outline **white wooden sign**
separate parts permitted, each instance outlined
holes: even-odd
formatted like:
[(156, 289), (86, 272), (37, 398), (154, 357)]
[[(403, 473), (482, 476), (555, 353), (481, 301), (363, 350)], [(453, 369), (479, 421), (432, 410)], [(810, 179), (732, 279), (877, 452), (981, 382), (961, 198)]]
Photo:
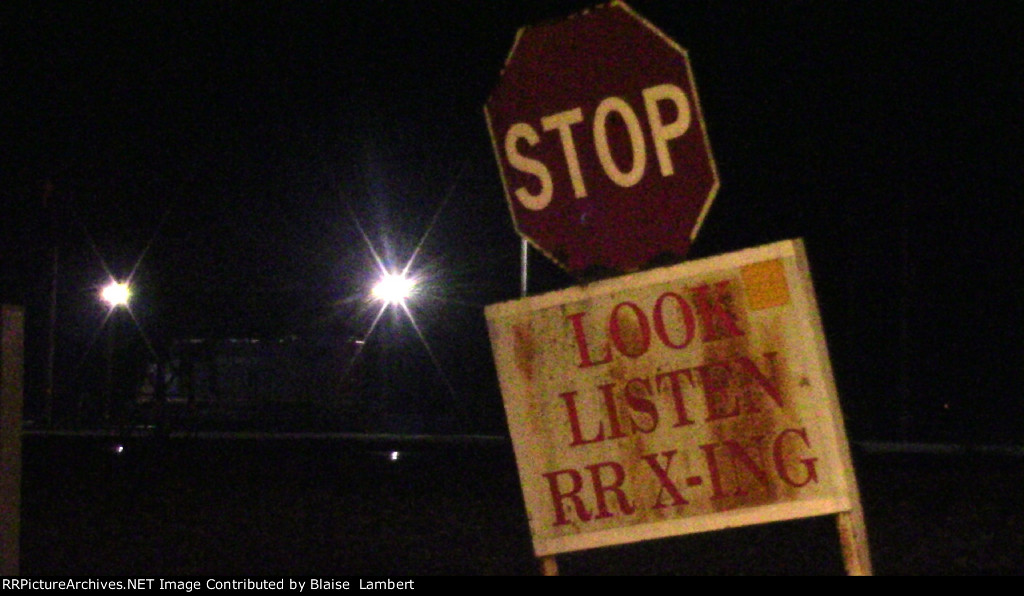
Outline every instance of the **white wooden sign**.
[(853, 523), (839, 523), (850, 571), (869, 572), (860, 501), (804, 247), (797, 239), (487, 307), (486, 317), (537, 557), (577, 550), (758, 523), (837, 513), (853, 514)]

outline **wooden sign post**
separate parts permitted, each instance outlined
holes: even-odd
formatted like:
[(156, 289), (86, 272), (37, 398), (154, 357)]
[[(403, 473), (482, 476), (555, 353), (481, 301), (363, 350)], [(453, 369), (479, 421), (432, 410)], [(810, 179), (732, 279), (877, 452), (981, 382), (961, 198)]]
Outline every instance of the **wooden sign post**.
[(0, 309), (0, 575), (8, 578), (19, 574), (20, 509), (21, 483), (21, 439), (23, 388), (24, 310), (20, 307), (4, 305)]

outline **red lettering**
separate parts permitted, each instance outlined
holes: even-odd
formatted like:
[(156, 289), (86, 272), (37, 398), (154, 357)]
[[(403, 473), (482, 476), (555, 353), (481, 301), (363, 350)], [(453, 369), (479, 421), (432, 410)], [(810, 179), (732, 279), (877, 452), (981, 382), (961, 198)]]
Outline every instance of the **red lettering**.
[(641, 378), (635, 378), (627, 381), (624, 391), (626, 404), (635, 412), (646, 414), (647, 425), (642, 425), (636, 421), (636, 417), (631, 416), (632, 427), (634, 431), (646, 433), (652, 432), (657, 428), (659, 421), (657, 406), (648, 397), (653, 393), (650, 380)]
[[(693, 307), (678, 292), (663, 292), (655, 301), (650, 319), (643, 308), (634, 302), (626, 301), (616, 304), (610, 312), (607, 323), (608, 341), (601, 356), (596, 361), (591, 353), (584, 322), (585, 312), (567, 316), (572, 326), (573, 336), (579, 357), (579, 368), (586, 368), (609, 363), (613, 358), (613, 345), (616, 351), (632, 359), (639, 358), (648, 352), (651, 346), (652, 324), (654, 333), (662, 344), (669, 348), (679, 350), (691, 345), (696, 334), (698, 314), (704, 331), (702, 338), (704, 342), (745, 335), (730, 307), (729, 281), (725, 280), (712, 286), (704, 285), (694, 288), (691, 293), (697, 312), (696, 316)], [(677, 315), (667, 314), (668, 309), (676, 310)]]
[[(656, 374), (653, 383), (648, 377), (633, 377), (620, 387), (613, 383), (604, 383), (597, 387), (601, 400), (598, 411), (603, 410), (590, 437), (586, 437), (578, 403), (578, 391), (570, 391), (559, 394), (565, 406), (571, 438), (569, 446), (573, 447), (622, 438), (631, 433), (653, 433), (660, 423), (661, 415), (656, 396), (664, 395), (671, 398), (675, 428), (693, 425), (694, 421), (689, 414), (686, 383), (691, 390), (699, 384), (702, 389), (705, 409), (705, 423), (735, 418), (744, 413), (760, 412), (759, 397), (761, 392), (770, 397), (780, 408), (784, 406), (782, 393), (774, 381), (762, 372), (750, 358), (738, 357), (728, 361), (710, 362), (693, 368), (677, 369)], [(765, 353), (765, 358), (770, 361), (775, 358), (776, 353)]]
[[(748, 378), (753, 380), (762, 390), (770, 396), (780, 408), (784, 407), (781, 393), (776, 385), (761, 372), (753, 361), (745, 357), (739, 357), (735, 360)], [(777, 353), (772, 352), (763, 354), (765, 358), (773, 363)], [(751, 411), (760, 411), (756, 405), (751, 405)]]
[[(651, 454), (643, 456), (642, 459), (647, 462), (658, 479), (661, 486), (669, 495), (673, 501), (670, 506), (688, 505), (688, 501), (682, 496), (675, 484), (668, 475), (668, 469), (671, 464), (672, 457), (676, 454), (676, 450), (662, 452), (661, 455), (666, 459), (664, 468), (657, 461), (657, 454)], [(669, 506), (661, 502), (661, 491), (659, 491), (658, 499), (653, 507), (655, 510)]]
[(711, 288), (707, 284), (693, 289), (693, 296), (704, 330), (702, 341), (707, 342), (717, 340), (724, 337), (743, 336), (744, 332), (738, 327), (735, 317), (724, 302), (723, 296), (728, 296), (727, 288), (729, 279), (715, 284), (715, 297), (710, 296)]
[(605, 409), (610, 423), (611, 434), (607, 439), (617, 439), (626, 436), (626, 433), (622, 430), (622, 426), (619, 418), (618, 407), (614, 395), (614, 383), (610, 383), (599, 386), (599, 390), (603, 393)]
[[(740, 415), (740, 396), (746, 400), (745, 413), (761, 412), (757, 393), (750, 390), (751, 386), (757, 386), (775, 402), (780, 408), (784, 407), (783, 396), (777, 385), (763, 373), (751, 359), (743, 355), (728, 362), (712, 362), (695, 368), (704, 391), (704, 396), (707, 412), (706, 422), (736, 417)], [(774, 360), (776, 352), (764, 353), (765, 358), (770, 361)]]
[(790, 474), (789, 469), (783, 459), (784, 453), (783, 441), (786, 437), (794, 435), (802, 440), (803, 444), (809, 448), (811, 446), (805, 429), (787, 429), (781, 432), (773, 443), (773, 457), (776, 470), (781, 479), (791, 486), (799, 488), (813, 482), (818, 483), (815, 464), (817, 457), (804, 458), (799, 460), (804, 466), (806, 477), (801, 481), (795, 480)]
[[(636, 304), (627, 301), (617, 304), (612, 311), (609, 321), (609, 334), (610, 338), (619, 352), (626, 356), (634, 359), (640, 357), (648, 351), (650, 344), (650, 327), (646, 315)], [(622, 332), (624, 327), (620, 321), (620, 313), (624, 308), (633, 312), (635, 324), (627, 327), (633, 331), (624, 337)]]
[[(752, 458), (750, 454), (744, 446), (737, 441), (728, 439), (721, 442), (727, 449), (734, 464), (738, 464), (744, 468), (753, 475), (758, 482), (764, 486), (770, 486), (770, 480), (763, 464), (760, 464)], [(756, 437), (753, 442), (757, 445), (756, 453), (760, 456), (761, 454), (760, 445), (764, 437)], [(748, 492), (739, 484), (734, 495), (739, 496), (744, 496)], [(764, 457), (758, 457), (763, 460)]]
[(577, 392), (573, 391), (559, 394), (565, 403), (570, 425), (570, 429), (573, 439), (569, 445), (573, 447), (587, 444), (600, 442), (604, 440), (603, 425), (599, 422), (596, 436), (590, 439), (584, 439), (575, 400)]
[[(704, 421), (713, 421), (736, 417), (740, 414), (739, 401), (730, 396), (729, 390), (731, 373), (726, 363), (722, 362), (713, 362), (696, 368), (704, 393), (707, 416)], [(727, 403), (732, 399), (731, 408)]]
[[(660, 340), (665, 346), (676, 349), (682, 349), (688, 346), (694, 337), (696, 324), (694, 315), (688, 303), (678, 294), (671, 292), (667, 292), (659, 296), (655, 304), (653, 313), (654, 329)], [(680, 343), (673, 343), (665, 325), (663, 310), (667, 298), (672, 298), (678, 304), (683, 324), (684, 336)]]
[(660, 388), (661, 381), (668, 379), (671, 394), (673, 399), (673, 403), (676, 414), (676, 422), (673, 427), (679, 427), (693, 424), (693, 421), (689, 419), (682, 388), (679, 377), (684, 375), (692, 388), (694, 385), (691, 369), (678, 369), (656, 375), (655, 380), (656, 385)]
[[(733, 469), (744, 468), (753, 475), (758, 482), (765, 486), (770, 486), (770, 479), (763, 465), (758, 464), (742, 444), (734, 440), (727, 439), (719, 443), (701, 445), (700, 448), (704, 453), (709, 472), (713, 493), (711, 500), (716, 500), (730, 496), (726, 492), (722, 479), (721, 470), (715, 451), (720, 445), (725, 447), (733, 464)], [(736, 488), (731, 496), (742, 497), (749, 493), (738, 481)], [(758, 445), (757, 453), (761, 455), (760, 444), (764, 437), (758, 437), (753, 440)]]
[(608, 363), (612, 360), (612, 356), (610, 346), (607, 347), (604, 356), (599, 361), (592, 361), (582, 320), (586, 313), (576, 313), (568, 317), (573, 326), (574, 336), (580, 357), (580, 361), (579, 368), (585, 368)]
[[(584, 522), (590, 521), (593, 516), (586, 508), (578, 494), (582, 488), (582, 478), (579, 472), (573, 469), (566, 469), (542, 474), (548, 481), (555, 512), (555, 526), (570, 524), (566, 511), (566, 507), (563, 502), (568, 499), (571, 503), (570, 508), (574, 509), (580, 520)], [(564, 491), (560, 490), (558, 478), (563, 475), (568, 476), (571, 482), (570, 490)]]
[[(747, 446), (738, 441), (726, 439), (718, 443), (700, 445), (707, 466), (712, 492), (711, 501), (733, 496), (740, 497), (749, 494), (739, 474), (744, 471), (766, 489), (771, 485), (764, 437), (754, 437)], [(771, 457), (775, 472), (782, 481), (795, 488), (800, 488), (812, 483), (817, 483), (816, 457), (805, 457), (797, 459), (798, 466), (787, 460), (801, 444), (809, 449), (811, 445), (805, 428), (790, 428), (780, 432), (771, 443)], [(718, 449), (724, 446), (732, 466), (725, 466), (735, 483), (735, 489), (729, 492), (723, 480), (723, 463), (718, 456)], [(795, 438), (797, 447), (787, 447), (787, 444), (793, 444)], [(795, 473), (793, 468), (802, 469), (802, 473)]]
[(718, 446), (717, 442), (700, 446), (705, 458), (712, 487), (712, 496), (710, 500), (718, 500), (728, 496), (725, 492), (721, 477), (721, 474), (715, 450)]
[[(594, 464), (586, 467), (591, 473), (597, 504), (598, 513), (593, 519), (601, 519), (611, 517), (615, 515), (609, 511), (606, 493), (611, 493), (616, 498), (621, 512), (626, 515), (630, 515), (636, 511), (636, 506), (630, 503), (625, 493), (621, 488), (625, 481), (625, 472), (621, 464), (613, 461)], [(602, 483), (601, 469), (611, 469), (613, 476), (609, 484)]]

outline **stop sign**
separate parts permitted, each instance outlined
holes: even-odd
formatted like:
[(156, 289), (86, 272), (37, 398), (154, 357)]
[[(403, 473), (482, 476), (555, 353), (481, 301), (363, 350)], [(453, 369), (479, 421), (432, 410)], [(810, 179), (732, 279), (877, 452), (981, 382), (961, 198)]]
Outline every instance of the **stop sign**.
[(560, 21), (520, 29), (497, 86), (484, 107), (512, 218), (519, 234), (570, 273), (582, 273), (591, 268), (628, 272), (638, 269), (660, 256), (684, 258), (717, 191), (719, 184), (686, 51), (622, 2), (612, 2)]

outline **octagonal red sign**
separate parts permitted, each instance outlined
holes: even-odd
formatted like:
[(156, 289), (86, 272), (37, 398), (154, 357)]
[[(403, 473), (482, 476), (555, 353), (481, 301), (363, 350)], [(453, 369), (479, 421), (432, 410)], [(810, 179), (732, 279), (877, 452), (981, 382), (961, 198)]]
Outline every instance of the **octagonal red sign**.
[(592, 268), (631, 272), (662, 256), (684, 258), (717, 191), (719, 183), (686, 51), (623, 2), (612, 2), (556, 22), (520, 29), (485, 111), (508, 202), (517, 232), (567, 271), (578, 274)]

